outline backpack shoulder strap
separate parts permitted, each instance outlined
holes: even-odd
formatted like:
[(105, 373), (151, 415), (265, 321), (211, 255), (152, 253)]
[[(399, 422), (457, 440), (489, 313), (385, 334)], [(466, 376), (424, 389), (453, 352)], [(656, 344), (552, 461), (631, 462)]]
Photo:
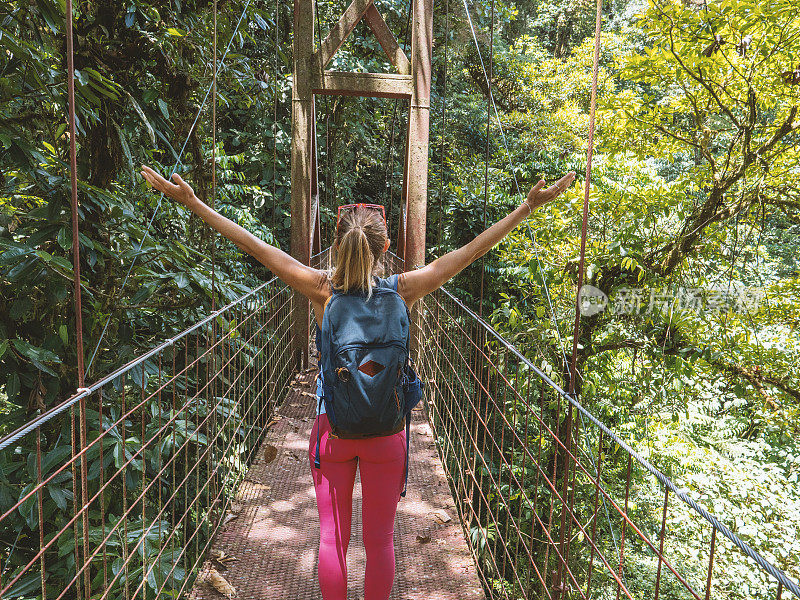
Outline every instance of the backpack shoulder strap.
[(334, 291), (333, 292), (328, 298), (325, 302), (323, 306), (323, 313), (334, 296), (338, 294), (338, 292)]
[(392, 290), (396, 292), (398, 291), (398, 280), (399, 276), (397, 273), (386, 278), (376, 278), (376, 287), (387, 288)]
[(329, 279), (329, 287), (332, 294), (328, 297), (323, 305), (323, 316), (329, 304), (334, 297), (343, 295), (343, 293), (335, 289), (333, 285)]

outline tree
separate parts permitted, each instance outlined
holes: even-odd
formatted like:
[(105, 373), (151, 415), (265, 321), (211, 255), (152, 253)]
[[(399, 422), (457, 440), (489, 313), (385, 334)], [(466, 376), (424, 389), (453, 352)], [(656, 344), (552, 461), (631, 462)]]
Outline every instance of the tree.
[[(78, 175), (86, 364), (104, 331), (105, 335), (91, 368), (90, 378), (129, 360), (138, 348), (184, 328), (211, 303), (210, 231), (185, 217), (174, 205), (159, 201), (141, 182), (136, 172), (140, 161), (170, 169), (179, 159), (186, 164), (201, 198), (210, 195), (211, 128), (208, 102), (203, 104), (211, 73), (211, 5), (206, 2), (102, 2), (83, 5), (74, 13)], [(10, 403), (21, 410), (6, 426), (74, 392), (76, 356), (74, 342), (68, 149), (66, 115), (66, 69), (63, 7), (51, 0), (26, 3), (0, 2), (0, 145), (0, 351), (0, 380)], [(273, 139), (285, 139), (289, 124), (274, 129), (273, 97), (285, 97), (286, 79), (262, 75), (275, 71), (272, 4), (253, 3), (237, 33), (219, 83), (218, 208), (245, 221), (269, 240), (281, 207), (270, 198), (282, 191), (288, 161), (273, 164)], [(217, 280), (252, 272), (252, 268), (231, 245), (221, 244)], [(237, 18), (220, 18), (218, 59), (235, 30)], [(217, 294), (236, 294), (243, 289), (241, 281), (217, 287)], [(241, 13), (244, 2), (226, 3), (223, 15)], [(287, 46), (287, 15), (283, 15), (283, 34), (277, 44)], [(252, 186), (263, 183), (271, 201)], [(242, 118), (241, 112), (256, 113), (259, 119)], [(238, 155), (250, 151), (251, 162)]]
[(635, 87), (609, 100), (607, 147), (618, 151), (633, 146), (637, 155), (667, 159), (676, 156), (687, 157), (694, 165), (679, 182), (687, 188), (686, 204), (681, 208), (680, 228), (669, 230), (668, 236), (644, 258), (653, 271), (665, 277), (676, 269), (702, 238), (707, 228), (762, 204), (796, 213), (800, 206), (792, 175), (798, 165), (800, 136), (800, 78), (795, 77), (795, 62), (800, 52), (800, 20), (793, 2), (763, 3), (737, 0), (693, 9), (682, 2), (652, 2), (640, 21), (651, 45), (643, 53), (631, 53), (621, 61), (620, 77)]

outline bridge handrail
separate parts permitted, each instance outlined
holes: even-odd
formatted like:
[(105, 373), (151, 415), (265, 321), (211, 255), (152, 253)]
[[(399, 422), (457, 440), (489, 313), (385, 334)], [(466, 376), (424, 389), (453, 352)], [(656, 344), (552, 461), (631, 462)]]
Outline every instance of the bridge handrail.
[[(668, 477), (637, 452), (589, 411), (574, 397), (567, 392), (525, 356), (486, 321), (444, 287), (441, 291), (498, 342), (522, 362), (553, 390), (573, 406), (587, 419), (622, 448), (665, 487), (727, 538), (743, 553), (755, 562), (785, 588), (800, 599), (800, 586), (735, 534), (715, 516), (684, 492)], [(67, 399), (26, 423), (0, 440), (0, 451), (12, 444), (51, 419), (62, 413), (81, 399), (86, 397), (175, 343), (275, 282), (279, 278), (273, 277), (225, 306), (215, 311), (186, 329), (156, 346), (85, 388), (79, 390)], [(328, 248), (312, 256), (312, 260), (320, 260), (331, 248)], [(403, 260), (392, 253), (388, 253), (393, 260)]]
[(278, 278), (274, 277), (253, 289), (184, 330), (154, 347), (140, 356), (134, 359), (87, 387), (82, 388), (65, 400), (49, 409), (0, 439), (0, 452), (41, 425), (62, 413), (81, 399), (90, 395), (107, 384), (175, 343), (214, 319), (275, 282)]
[(754, 561), (788, 590), (800, 599), (800, 586), (787, 577), (784, 572), (776, 567), (735, 534), (712, 514), (675, 485), (670, 478), (665, 475), (607, 427), (580, 403), (526, 357), (487, 322), (446, 289), (443, 287), (439, 289), (451, 300), (475, 320), (481, 327), (534, 372), (546, 383), (596, 426), (627, 452), (643, 467), (655, 477), (676, 496), (727, 538), (746, 555)]

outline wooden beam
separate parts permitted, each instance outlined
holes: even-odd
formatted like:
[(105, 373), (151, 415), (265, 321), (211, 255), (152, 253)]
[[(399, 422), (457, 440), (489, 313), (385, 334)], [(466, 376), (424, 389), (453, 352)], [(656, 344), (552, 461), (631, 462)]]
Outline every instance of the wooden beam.
[[(312, 72), (308, 65), (314, 40), (314, 0), (294, 0), (293, 75), (292, 98), (291, 187), (291, 225), (290, 254), (304, 265), (310, 265), (311, 244), (310, 229), (313, 176), (313, 141), (315, 118), (314, 96), (311, 88)], [(293, 349), (299, 370), (305, 368), (309, 360), (308, 352), (310, 331), (310, 308), (308, 299), (294, 291), (292, 311), (293, 323)]]
[(408, 139), (406, 159), (406, 174), (405, 201), (406, 211), (405, 264), (406, 270), (410, 271), (425, 264), (425, 248), (428, 181), (428, 162), (432, 45), (432, 28), (433, 0), (412, 0), (413, 9), (411, 33), (412, 39), (412, 86), (413, 90), (409, 110)]
[(412, 94), (412, 79), (411, 75), (372, 73), (364, 73), (325, 71), (324, 76), (320, 78), (318, 70), (313, 81), (313, 90), (314, 94), (398, 98), (410, 98)]
[[(411, 56), (412, 64), (412, 95), (410, 100), (405, 168), (404, 205), (406, 209), (404, 251), (405, 271), (411, 271), (425, 264), (427, 196), (428, 190), (428, 163), (432, 46), (433, 0), (412, 0), (413, 11), (411, 32), (412, 40)], [(413, 350), (418, 353), (421, 349), (420, 307), (415, 305), (412, 317), (415, 321), (411, 343)]]
[(320, 50), (313, 55), (312, 62), (319, 63), (319, 68), (323, 69), (329, 64), (336, 52), (364, 15), (367, 10), (372, 4), (373, 0), (353, 0), (342, 15), (337, 23), (330, 31), (321, 45)]
[(370, 4), (366, 11), (364, 16), (367, 23), (375, 35), (384, 51), (393, 65), (397, 68), (399, 73), (403, 75), (410, 75), (411, 71), (410, 62), (379, 12), (375, 7), (374, 4)]

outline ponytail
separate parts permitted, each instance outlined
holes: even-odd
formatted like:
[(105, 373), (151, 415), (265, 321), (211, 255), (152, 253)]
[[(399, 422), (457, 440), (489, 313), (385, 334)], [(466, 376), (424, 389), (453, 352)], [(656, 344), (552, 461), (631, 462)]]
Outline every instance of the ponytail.
[(343, 215), (337, 231), (335, 269), (330, 280), (334, 287), (346, 293), (354, 291), (363, 291), (367, 293), (367, 298), (371, 297), (373, 284), (372, 277), (379, 265), (386, 239), (385, 227), (381, 216), (373, 210), (364, 209), (360, 207)]

